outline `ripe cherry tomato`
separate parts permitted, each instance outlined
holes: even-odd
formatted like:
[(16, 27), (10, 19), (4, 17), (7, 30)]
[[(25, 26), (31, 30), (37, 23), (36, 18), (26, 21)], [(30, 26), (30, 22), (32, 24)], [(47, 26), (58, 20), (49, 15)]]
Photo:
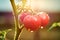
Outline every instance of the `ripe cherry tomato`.
[(34, 31), (39, 29), (41, 25), (41, 20), (38, 16), (34, 15), (29, 15), (25, 17), (23, 21), (24, 25), (27, 30)]
[(49, 19), (50, 19), (47, 13), (43, 12), (39, 12), (37, 15), (41, 18), (41, 26), (45, 26), (49, 23)]
[(26, 11), (22, 12), (19, 16), (18, 14), (18, 18), (21, 24), (22, 22), (23, 24), (23, 19), (28, 15), (30, 15), (30, 12), (27, 12)]

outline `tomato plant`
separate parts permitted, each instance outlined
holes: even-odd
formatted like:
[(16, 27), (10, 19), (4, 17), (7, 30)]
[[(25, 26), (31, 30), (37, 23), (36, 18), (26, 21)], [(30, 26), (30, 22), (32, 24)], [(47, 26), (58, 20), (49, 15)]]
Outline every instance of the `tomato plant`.
[[(25, 12), (23, 11), (22, 13), (21, 10), (24, 10), (25, 7), (26, 7), (26, 2), (27, 2), (27, 0), (23, 0), (21, 1), (23, 3), (21, 4), (20, 14), (18, 15), (18, 11), (16, 11), (17, 9), (16, 9), (16, 6), (14, 2), (14, 0), (10, 0), (14, 11), (14, 13), (15, 15), (14, 15), (14, 22), (15, 22), (15, 35), (14, 35), (14, 40), (18, 40), (19, 34), (21, 34), (22, 28), (25, 27), (27, 30), (30, 30), (30, 31), (35, 31), (35, 30), (38, 30), (41, 26), (46, 26), (48, 23), (49, 22), (49, 17), (48, 14), (45, 14), (44, 12), (42, 14), (40, 14), (41, 12), (39, 13), (38, 14), (36, 13), (36, 15), (34, 15), (27, 11), (27, 12)], [(19, 25), (19, 23), (22, 23), (25, 26), (21, 27), (22, 25)], [(33, 14), (35, 12), (31, 9)], [(30, 7), (27, 10), (29, 10)], [(19, 28), (20, 26), (21, 28)], [(18, 23), (18, 22), (20, 22)]]

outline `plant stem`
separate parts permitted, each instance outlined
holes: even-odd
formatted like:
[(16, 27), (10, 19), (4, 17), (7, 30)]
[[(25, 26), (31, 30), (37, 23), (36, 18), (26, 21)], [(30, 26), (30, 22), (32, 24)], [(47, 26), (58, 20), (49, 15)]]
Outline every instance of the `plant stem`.
[(14, 0), (10, 0), (11, 4), (13, 8), (14, 13), (13, 13), (15, 25), (15, 31), (14, 40), (18, 40), (19, 34), (21, 33), (22, 29), (23, 28), (19, 29), (18, 21), (18, 17), (17, 13), (16, 9), (17, 10), (15, 5)]

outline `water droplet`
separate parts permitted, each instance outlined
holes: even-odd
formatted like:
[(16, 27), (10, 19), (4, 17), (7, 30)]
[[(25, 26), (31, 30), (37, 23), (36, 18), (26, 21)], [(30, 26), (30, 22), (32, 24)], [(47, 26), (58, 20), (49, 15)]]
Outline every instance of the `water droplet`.
[(31, 32), (33, 32), (32, 30)]
[(29, 29), (28, 30), (30, 32), (34, 32)]
[(43, 29), (43, 26), (41, 26), (41, 29)]

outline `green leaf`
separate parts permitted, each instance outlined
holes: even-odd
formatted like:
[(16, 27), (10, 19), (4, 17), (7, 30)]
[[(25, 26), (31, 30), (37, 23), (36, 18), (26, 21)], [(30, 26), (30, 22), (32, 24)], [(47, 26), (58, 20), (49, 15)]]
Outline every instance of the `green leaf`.
[(5, 40), (5, 38), (8, 32), (12, 30), (10, 29), (6, 30), (0, 31), (0, 40)]
[(59, 26), (60, 28), (60, 22), (56, 24)]
[(49, 31), (56, 27), (57, 27), (57, 23), (53, 23), (52, 26), (47, 30)]

